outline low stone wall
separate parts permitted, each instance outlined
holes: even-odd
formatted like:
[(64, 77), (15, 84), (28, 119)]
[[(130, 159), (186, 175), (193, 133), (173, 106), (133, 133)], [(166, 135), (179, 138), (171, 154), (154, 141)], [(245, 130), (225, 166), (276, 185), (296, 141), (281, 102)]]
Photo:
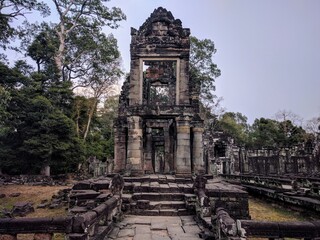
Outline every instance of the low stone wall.
[(229, 184), (223, 181), (219, 182), (208, 181), (206, 185), (206, 194), (210, 200), (210, 205), (213, 213), (218, 208), (223, 208), (227, 210), (231, 217), (238, 219), (250, 219), (249, 211), (248, 198), (248, 193), (237, 186)]
[(275, 177), (254, 176), (250, 175), (223, 175), (229, 183), (234, 183), (241, 184), (248, 192), (255, 195), (260, 196), (266, 197), (279, 203), (287, 204), (285, 205), (292, 206), (310, 210), (320, 212), (320, 179), (313, 177), (301, 177), (283, 178), (279, 176)]
[(18, 185), (22, 185), (26, 184), (36, 186), (52, 186), (57, 185), (66, 186), (67, 184), (66, 182), (67, 176), (65, 175), (49, 176), (37, 175), (0, 175), (0, 185), (9, 185), (13, 184)]
[(212, 222), (214, 226), (213, 229), (214, 229), (215, 239), (224, 240), (228, 239), (232, 240), (239, 239), (243, 240), (249, 238), (266, 238), (273, 239), (294, 238), (315, 239), (319, 239), (320, 235), (320, 221), (292, 222), (266, 222), (247, 220), (238, 220), (231, 217), (226, 209), (222, 208), (217, 208), (215, 213), (216, 219)]

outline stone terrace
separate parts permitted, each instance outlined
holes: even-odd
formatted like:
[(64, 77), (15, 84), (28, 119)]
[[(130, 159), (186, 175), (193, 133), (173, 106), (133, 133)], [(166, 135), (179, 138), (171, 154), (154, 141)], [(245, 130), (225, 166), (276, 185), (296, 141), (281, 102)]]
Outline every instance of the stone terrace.
[(209, 233), (202, 226), (197, 224), (192, 216), (184, 216), (168, 217), (156, 216), (158, 217), (150, 216), (128, 216), (120, 223), (118, 223), (109, 236), (104, 240), (111, 239), (118, 240), (122, 239), (131, 240), (148, 240), (152, 239), (157, 240), (192, 240), (203, 239), (199, 237)]

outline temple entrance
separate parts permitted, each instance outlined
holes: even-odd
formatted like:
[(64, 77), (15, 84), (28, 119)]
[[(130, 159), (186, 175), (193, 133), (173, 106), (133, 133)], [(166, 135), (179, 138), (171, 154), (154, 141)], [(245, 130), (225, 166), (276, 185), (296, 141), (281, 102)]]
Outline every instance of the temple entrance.
[(153, 163), (154, 172), (157, 173), (162, 174), (166, 172), (164, 172), (165, 166), (165, 161), (164, 146), (155, 146), (154, 150)]
[(124, 81), (119, 101), (119, 112), (115, 127), (115, 172), (127, 171), (133, 176), (156, 173), (163, 174), (174, 174), (182, 176), (189, 176), (194, 172), (204, 172), (203, 151), (202, 145), (203, 121), (199, 115), (199, 92), (189, 78), (190, 29), (182, 27), (181, 21), (173, 17), (171, 13), (159, 7), (138, 30), (132, 28), (131, 35), (131, 63), (130, 76)]
[[(149, 132), (151, 132), (151, 137), (146, 138), (147, 143), (145, 144), (151, 146), (151, 148), (146, 148), (146, 151), (151, 151), (151, 156), (152, 168), (152, 172), (162, 174), (168, 174), (172, 169), (172, 154), (173, 156), (172, 148), (169, 147), (172, 145), (172, 140), (169, 134), (168, 127), (168, 120), (162, 120), (160, 124), (158, 119), (151, 124), (149, 119), (148, 121), (149, 123), (148, 125), (153, 125), (153, 128), (150, 128)], [(144, 155), (148, 156), (149, 154)]]

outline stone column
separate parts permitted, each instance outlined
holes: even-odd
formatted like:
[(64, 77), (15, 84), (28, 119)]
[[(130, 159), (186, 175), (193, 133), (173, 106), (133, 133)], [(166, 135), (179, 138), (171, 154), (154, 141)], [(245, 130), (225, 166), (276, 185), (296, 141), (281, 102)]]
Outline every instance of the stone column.
[(176, 119), (177, 125), (177, 141), (176, 162), (176, 175), (185, 176), (190, 176), (191, 174), (191, 164), (190, 143), (190, 121), (189, 117), (182, 116), (184, 117), (179, 117)]
[(150, 174), (154, 173), (153, 167), (152, 164), (152, 136), (151, 134), (152, 128), (146, 128), (146, 143), (144, 155), (144, 168), (145, 172)]
[(204, 174), (205, 172), (205, 166), (203, 154), (203, 128), (201, 127), (195, 126), (197, 127), (192, 128), (193, 136), (193, 147), (192, 152), (193, 150), (193, 156), (194, 170), (196, 174)]
[(143, 167), (142, 158), (142, 153), (143, 145), (142, 147), (143, 142), (143, 138), (142, 123), (141, 118), (138, 116), (127, 117), (128, 125), (128, 139), (127, 160), (127, 164), (126, 168), (129, 173), (130, 171), (132, 176), (136, 176), (143, 175), (143, 170), (142, 165)]
[(178, 87), (179, 85), (179, 92), (178, 97), (179, 95), (179, 100), (178, 104), (181, 105), (186, 104), (190, 104), (189, 87), (189, 82), (188, 65), (188, 61), (185, 59), (181, 59), (177, 67), (180, 67), (179, 76), (177, 80), (178, 81), (179, 81)]
[(126, 156), (126, 128), (122, 126), (117, 126), (119, 127), (115, 127), (114, 132), (115, 136), (114, 149), (114, 172), (117, 173), (123, 172), (125, 170)]
[(142, 104), (142, 80), (143, 82), (142, 76), (142, 60), (141, 60), (138, 58), (133, 58), (132, 56), (131, 61), (130, 81), (130, 89), (128, 98), (129, 98), (129, 106)]

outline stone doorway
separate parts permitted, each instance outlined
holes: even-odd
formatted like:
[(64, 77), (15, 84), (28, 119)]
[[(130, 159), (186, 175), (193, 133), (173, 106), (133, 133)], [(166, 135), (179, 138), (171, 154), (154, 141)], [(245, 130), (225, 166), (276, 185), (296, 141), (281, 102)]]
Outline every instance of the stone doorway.
[(171, 167), (169, 165), (169, 157), (168, 153), (170, 153), (169, 144), (170, 146), (170, 136), (169, 136), (167, 127), (159, 127), (155, 128), (151, 128), (151, 139), (152, 151), (152, 160), (151, 158), (152, 164), (152, 168), (154, 173), (162, 174), (171, 172), (172, 171)]
[(166, 173), (165, 172), (165, 156), (164, 147), (163, 145), (157, 146), (157, 144), (154, 148), (153, 164), (154, 172), (160, 174)]

